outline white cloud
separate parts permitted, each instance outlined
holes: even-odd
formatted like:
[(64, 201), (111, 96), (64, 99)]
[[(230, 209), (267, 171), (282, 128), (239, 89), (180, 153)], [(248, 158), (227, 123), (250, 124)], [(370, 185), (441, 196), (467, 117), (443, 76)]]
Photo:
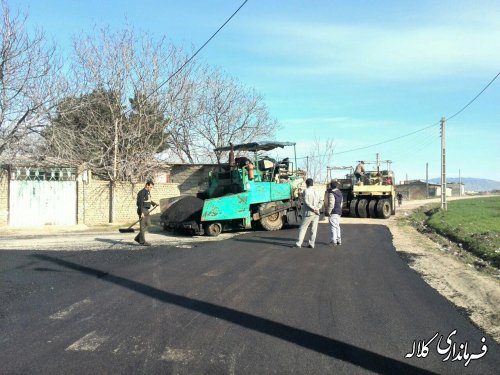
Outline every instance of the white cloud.
[(255, 52), (269, 56), (265, 69), (268, 74), (276, 75), (339, 76), (358, 79), (408, 81), (452, 76), (458, 74), (474, 74), (487, 72), (496, 73), (500, 66), (500, 18), (492, 13), (483, 23), (424, 26), (389, 28), (378, 26), (354, 26), (319, 24), (308, 24), (289, 22), (260, 22), (259, 27), (251, 32), (265, 34), (256, 45), (251, 46)]

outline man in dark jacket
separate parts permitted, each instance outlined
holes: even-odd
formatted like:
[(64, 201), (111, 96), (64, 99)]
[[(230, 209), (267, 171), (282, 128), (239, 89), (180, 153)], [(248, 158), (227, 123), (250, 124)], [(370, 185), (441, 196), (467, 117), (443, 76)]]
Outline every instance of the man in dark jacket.
[(151, 224), (150, 219), (150, 212), (151, 208), (157, 206), (157, 204), (151, 200), (151, 191), (154, 185), (153, 181), (148, 180), (145, 186), (137, 195), (137, 211), (140, 221), (140, 233), (133, 239), (141, 245), (146, 246), (152, 245), (148, 242), (147, 242), (145, 238), (145, 234), (149, 225)]
[(337, 184), (338, 184), (336, 180), (332, 180), (325, 194), (325, 216), (329, 216), (330, 232), (330, 246), (341, 245), (341, 238), (340, 219), (342, 212), (342, 207), (343, 199), (342, 192), (337, 188)]

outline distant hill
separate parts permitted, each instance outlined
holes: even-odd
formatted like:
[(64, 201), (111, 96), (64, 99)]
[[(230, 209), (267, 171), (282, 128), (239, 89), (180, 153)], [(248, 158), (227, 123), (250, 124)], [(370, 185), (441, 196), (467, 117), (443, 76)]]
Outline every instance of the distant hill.
[[(461, 182), (465, 185), (464, 186), (465, 191), (483, 192), (487, 192), (495, 190), (500, 190), (500, 182), (494, 180), (474, 178), (461, 178)], [(456, 178), (448, 178), (447, 181), (449, 183), (458, 183), (460, 179)], [(440, 178), (429, 179), (429, 182), (434, 183), (440, 183)]]

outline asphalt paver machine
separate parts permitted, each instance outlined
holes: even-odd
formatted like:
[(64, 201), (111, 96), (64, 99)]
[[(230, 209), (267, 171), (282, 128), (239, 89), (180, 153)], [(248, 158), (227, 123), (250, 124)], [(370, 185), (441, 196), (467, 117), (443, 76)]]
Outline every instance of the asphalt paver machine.
[[(183, 196), (169, 199), (162, 203), (161, 224), (165, 230), (187, 230), (195, 234), (204, 234), (217, 237), (222, 231), (260, 227), (269, 231), (279, 230), (286, 224), (300, 224), (300, 193), (303, 188), (304, 173), (296, 169), (295, 143), (287, 142), (254, 142), (217, 148), (214, 152), (229, 152), (229, 163), (222, 163), (214, 170), (209, 173), (207, 190), (194, 196)], [(278, 161), (261, 153), (293, 145), (294, 151), (294, 161), (287, 158)], [(253, 152), (253, 160), (244, 156), (234, 158), (235, 152), (249, 155)]]

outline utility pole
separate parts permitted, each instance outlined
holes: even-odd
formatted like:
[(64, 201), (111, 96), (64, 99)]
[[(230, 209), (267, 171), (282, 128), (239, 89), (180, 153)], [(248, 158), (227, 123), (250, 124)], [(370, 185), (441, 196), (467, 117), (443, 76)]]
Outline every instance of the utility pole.
[(426, 197), (429, 198), (429, 189), (428, 168), (428, 161), (426, 164)]
[(114, 125), (114, 156), (113, 175), (113, 179), (115, 182), (117, 175), (117, 163), (118, 143), (118, 119), (116, 119)]
[(462, 196), (462, 190), (461, 175), (461, 171), (459, 168), (459, 196)]
[(440, 123), (441, 121), (441, 209), (446, 211), (447, 209), (446, 188), (447, 190), (446, 177), (446, 156), (445, 139), (446, 121), (445, 117), (442, 117)]
[(294, 151), (294, 158), (295, 164), (292, 169), (294, 168), (295, 169), (295, 173), (298, 169), (297, 161), (296, 150), (296, 145), (297, 144), (293, 143)]
[(114, 151), (113, 174), (113, 179), (110, 185), (110, 203), (109, 222), (112, 223), (114, 222), (115, 201), (115, 187), (117, 176), (117, 168), (118, 146), (118, 119), (115, 119), (114, 126)]

